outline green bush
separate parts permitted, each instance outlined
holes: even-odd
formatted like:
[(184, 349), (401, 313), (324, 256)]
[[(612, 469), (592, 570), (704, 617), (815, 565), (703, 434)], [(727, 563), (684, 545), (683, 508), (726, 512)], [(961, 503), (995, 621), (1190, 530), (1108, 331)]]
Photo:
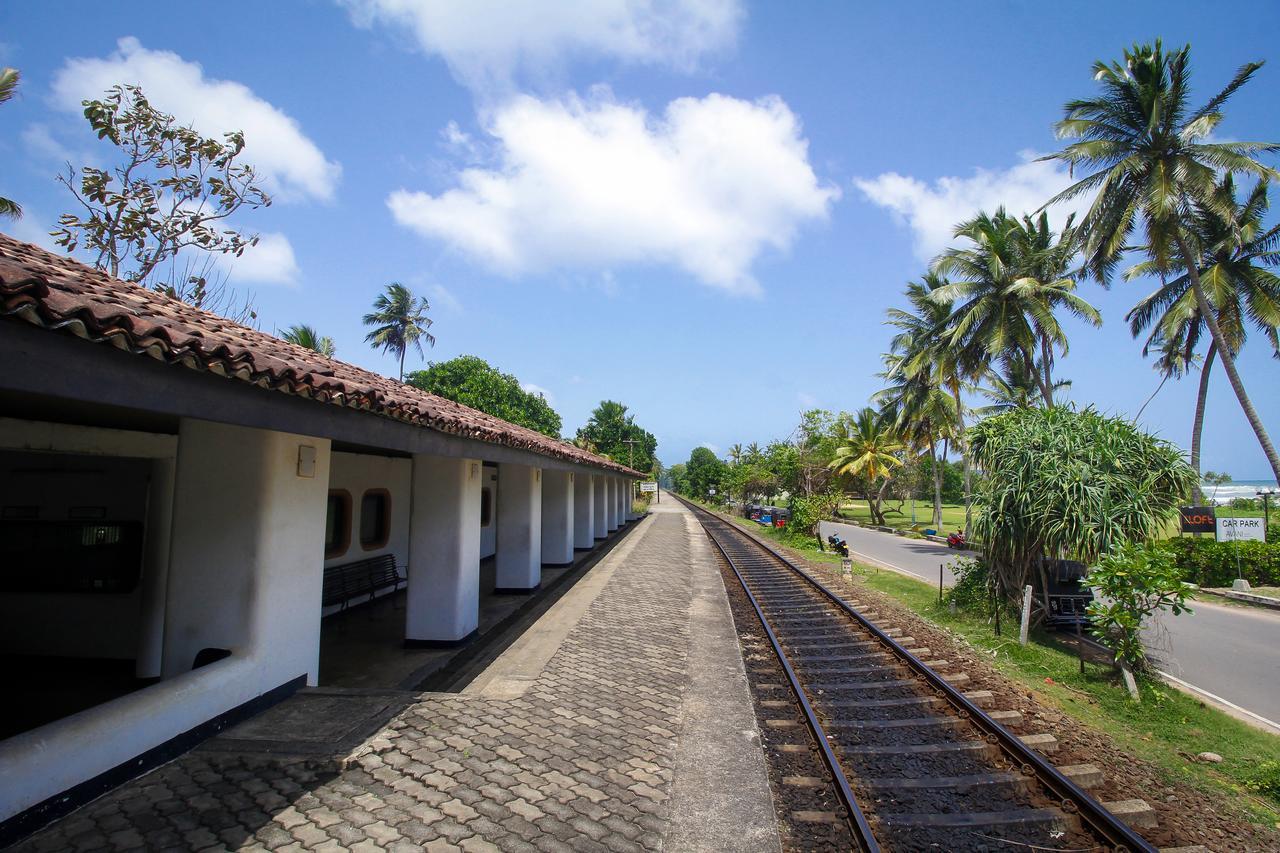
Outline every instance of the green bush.
[(1275, 799), (1280, 799), (1280, 761), (1266, 760), (1260, 763), (1257, 768), (1250, 776), (1245, 786), (1255, 793)]
[(1254, 586), (1280, 586), (1280, 539), (1274, 542), (1245, 541), (1241, 542), (1218, 542), (1208, 538), (1178, 537), (1166, 541), (1163, 546), (1172, 553), (1183, 580), (1204, 587), (1229, 587), (1238, 576), (1242, 576)]
[(956, 583), (946, 592), (946, 600), (960, 610), (981, 615), (990, 615), (992, 607), (992, 579), (986, 563), (981, 558), (957, 560), (951, 567), (956, 577)]
[(1144, 666), (1147, 658), (1140, 634), (1150, 615), (1169, 609), (1175, 616), (1186, 610), (1185, 601), (1187, 590), (1182, 584), (1172, 553), (1155, 545), (1124, 544), (1105, 554), (1089, 572), (1088, 580), (1097, 597), (1089, 604), (1090, 633), (1114, 651), (1118, 658), (1136, 668)]

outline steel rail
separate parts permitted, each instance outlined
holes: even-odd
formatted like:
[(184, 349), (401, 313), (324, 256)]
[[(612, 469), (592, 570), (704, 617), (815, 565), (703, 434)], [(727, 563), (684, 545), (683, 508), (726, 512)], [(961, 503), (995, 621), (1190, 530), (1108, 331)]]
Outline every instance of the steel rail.
[[(811, 576), (787, 556), (755, 535), (682, 498), (682, 502), (696, 513), (733, 530), (781, 563), (872, 634), (884, 647), (905, 664), (959, 712), (959, 716), (974, 724), (984, 735), (987, 741), (996, 745), (1025, 775), (1034, 776), (1057, 798), (1063, 811), (1080, 815), (1090, 829), (1105, 839), (1118, 851), (1142, 851), (1146, 853), (1158, 853), (1157, 849), (1085, 791), (1065, 776), (1053, 765), (969, 700), (962, 693), (819, 580)], [(723, 554), (724, 549), (703, 521), (703, 526)]]
[(832, 777), (856, 843), (860, 849), (869, 853), (878, 853), (881, 849), (863, 812), (857, 802), (847, 778), (829, 743), (827, 735), (816, 715), (780, 643), (762, 609), (735, 561), (707, 525), (703, 524), (703, 529), (734, 573), (755, 612), (784, 671), (792, 691), (801, 707), (808, 727), (816, 745)]

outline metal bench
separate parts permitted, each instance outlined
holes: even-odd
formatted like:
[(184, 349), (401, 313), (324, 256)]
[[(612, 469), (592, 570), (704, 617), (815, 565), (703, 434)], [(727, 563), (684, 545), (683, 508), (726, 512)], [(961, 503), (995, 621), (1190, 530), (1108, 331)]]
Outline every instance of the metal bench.
[(407, 582), (396, 567), (394, 555), (386, 554), (379, 556), (325, 568), (323, 574), (322, 607), (339, 605), (345, 610), (352, 601), (365, 597), (372, 601), (380, 591), (394, 592)]

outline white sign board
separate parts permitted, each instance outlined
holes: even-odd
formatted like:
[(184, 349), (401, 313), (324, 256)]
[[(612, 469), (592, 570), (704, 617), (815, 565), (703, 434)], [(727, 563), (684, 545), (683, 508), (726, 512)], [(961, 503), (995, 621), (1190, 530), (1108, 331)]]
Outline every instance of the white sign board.
[(717, 493), (715, 488), (710, 488), (708, 492), (708, 494), (713, 496)]
[(1265, 541), (1265, 529), (1262, 518), (1235, 518), (1219, 516), (1216, 521), (1216, 541), (1239, 541), (1250, 540)]
[(657, 492), (657, 482), (642, 482), (640, 485), (640, 491), (643, 493), (653, 493)]

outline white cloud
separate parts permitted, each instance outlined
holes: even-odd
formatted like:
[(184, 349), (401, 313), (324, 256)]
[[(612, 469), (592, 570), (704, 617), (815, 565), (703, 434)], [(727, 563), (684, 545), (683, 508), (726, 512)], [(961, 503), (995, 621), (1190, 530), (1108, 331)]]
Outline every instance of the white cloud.
[(463, 167), (456, 174), (457, 186), (437, 195), (400, 189), (387, 200), (395, 220), (425, 236), (444, 241), (508, 276), (559, 267), (605, 271), (622, 264), (669, 264), (684, 270), (704, 283), (740, 294), (760, 291), (749, 268), (765, 249), (787, 250), (803, 222), (823, 220), (840, 191), (819, 181), (811, 168), (799, 121), (780, 98), (768, 97), (752, 102), (716, 94), (672, 101), (661, 117), (652, 117), (640, 106), (619, 103), (606, 91), (597, 91), (589, 101), (573, 96), (551, 102), (521, 95), (495, 110), (485, 129), (497, 153), (493, 168)]
[(704, 441), (697, 446), (706, 448), (712, 451), (717, 457), (720, 456), (721, 451), (719, 447), (712, 443)]
[(739, 0), (558, 0), (551, 2), (500, 0), (339, 0), (349, 11), (353, 23), (366, 29), (382, 23), (407, 30), (424, 52), (442, 57), (458, 80), (475, 89), (506, 89), (520, 70), (543, 75), (570, 59), (610, 58), (632, 63), (665, 66), (683, 70), (693, 69), (701, 58), (733, 46), (744, 13)]
[(238, 258), (227, 256), (226, 266), (229, 270), (229, 278), (233, 283), (250, 282), (264, 284), (294, 284), (297, 280), (299, 270), (291, 243), (282, 233), (262, 233), (257, 245), (249, 248)]
[(455, 295), (444, 286), (440, 284), (432, 284), (428, 290), (430, 297), (429, 302), (434, 307), (441, 307), (454, 313), (463, 313), (464, 310), (462, 305)]
[[(1067, 170), (1052, 162), (1037, 162), (1035, 152), (1020, 152), (1022, 162), (1006, 170), (976, 169), (971, 177), (948, 176), (937, 179), (931, 186), (916, 178), (890, 172), (871, 179), (855, 179), (854, 184), (871, 201), (891, 211), (913, 231), (915, 255), (926, 263), (952, 243), (955, 226), (981, 210), (992, 212), (1002, 205), (1015, 216), (1033, 212), (1072, 182)], [(1071, 211), (1080, 212), (1087, 207), (1088, 199), (1082, 199), (1050, 209), (1061, 219)]]
[(526, 382), (521, 384), (521, 387), (525, 392), (542, 396), (548, 404), (554, 407), (554, 398), (550, 392), (546, 389), (533, 383)]
[(317, 145), (302, 132), (298, 122), (238, 82), (206, 78), (200, 65), (169, 51), (147, 50), (135, 37), (120, 38), (117, 51), (105, 58), (70, 58), (56, 74), (53, 84), (54, 104), (70, 113), (81, 113), (81, 100), (100, 97), (115, 84), (138, 84), (157, 108), (175, 115), (180, 122), (190, 123), (204, 135), (220, 137), (225, 132), (240, 130), (246, 135), (243, 161), (256, 167), (269, 191), (286, 201), (303, 197), (331, 199), (342, 170), (336, 162), (328, 161)]
[(54, 137), (48, 126), (42, 123), (32, 123), (23, 130), (21, 137), (29, 152), (38, 158), (56, 163), (60, 167), (68, 163), (84, 163), (88, 158), (85, 154), (73, 151)]

